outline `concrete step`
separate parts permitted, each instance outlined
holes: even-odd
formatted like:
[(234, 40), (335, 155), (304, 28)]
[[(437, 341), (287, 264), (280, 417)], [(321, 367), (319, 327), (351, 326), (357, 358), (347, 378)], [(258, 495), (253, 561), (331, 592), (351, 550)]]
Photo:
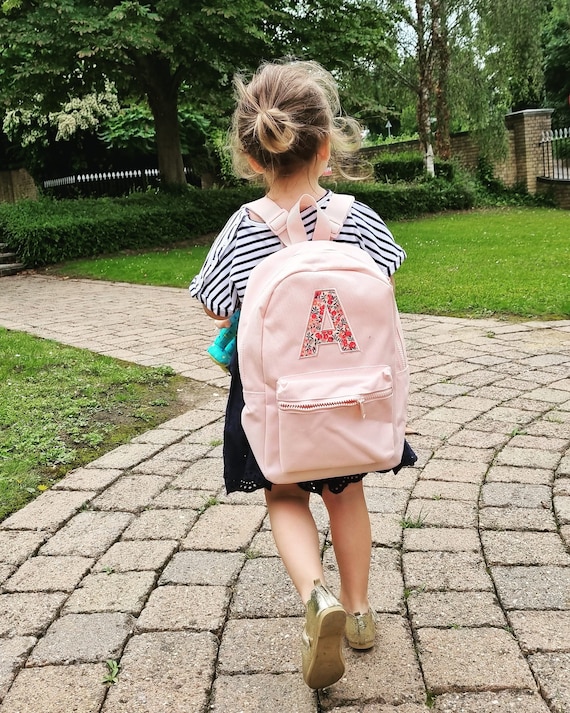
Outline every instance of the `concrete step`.
[(12, 263), (17, 261), (17, 257), (16, 253), (12, 252), (5, 252), (0, 249), (0, 264), (5, 264)]
[(18, 273), (24, 269), (24, 263), (15, 262), (11, 263), (0, 264), (0, 277), (8, 276), (10, 275), (14, 275)]

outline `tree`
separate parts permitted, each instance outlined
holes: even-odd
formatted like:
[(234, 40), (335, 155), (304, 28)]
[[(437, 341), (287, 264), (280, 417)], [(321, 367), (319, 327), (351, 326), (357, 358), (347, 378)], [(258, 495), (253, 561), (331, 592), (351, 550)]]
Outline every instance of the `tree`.
[(299, 3), (288, 0), (157, 0), (151, 3), (135, 0), (61, 0), (45, 3), (34, 0), (5, 0), (0, 18), (0, 35), (3, 39), (0, 55), (0, 78), (5, 105), (9, 109), (26, 108), (24, 99), (39, 96), (45, 112), (53, 111), (61, 101), (93, 91), (107, 79), (114, 81), (121, 97), (144, 95), (153, 116), (159, 168), (164, 184), (175, 185), (184, 183), (178, 116), (180, 97), (188, 99), (196, 113), (214, 117), (226, 113), (231, 103), (230, 80), (236, 69), (252, 69), (264, 58), (271, 59), (288, 53), (318, 59), (344, 77), (354, 63), (367, 56), (378, 57), (383, 46), (381, 39), (386, 18), (374, 0), (309, 0)]
[(570, 0), (555, 0), (545, 24), (543, 35), (545, 82), (547, 103), (556, 109), (552, 120), (560, 129), (570, 126)]
[[(499, 136), (504, 130), (504, 114), (512, 108), (537, 105), (540, 101), (542, 83), (540, 34), (537, 30), (543, 21), (547, 0), (409, 0), (389, 0), (389, 5), (401, 21), (404, 52), (409, 52), (411, 44), (415, 60), (416, 76), (407, 79), (415, 86), (419, 137), (426, 154), (434, 138), (432, 134), (432, 117), (435, 121), (436, 154), (447, 158), (450, 150), (449, 135), (452, 125), (461, 125), (465, 128), (485, 130), (488, 136)], [(413, 40), (408, 39), (412, 29)]]
[(268, 37), (262, 26), (262, 20), (271, 10), (263, 0), (216, 0), (206, 3), (177, 0), (159, 0), (151, 6), (132, 0), (117, 3), (112, 0), (61, 0), (49, 4), (25, 0), (8, 0), (3, 4), (4, 14), (0, 19), (0, 34), (3, 38), (0, 61), (5, 70), (2, 75), (3, 93), (9, 109), (24, 103), (22, 97), (40, 96), (43, 109), (50, 111), (67, 96), (81, 96), (111, 78), (123, 94), (141, 92), (147, 100), (154, 120), (159, 168), (165, 184), (176, 185), (184, 182), (178, 121), (178, 102), (182, 83), (186, 84), (196, 103), (215, 101), (215, 94), (233, 72), (238, 56), (246, 66), (255, 62), (268, 49)]

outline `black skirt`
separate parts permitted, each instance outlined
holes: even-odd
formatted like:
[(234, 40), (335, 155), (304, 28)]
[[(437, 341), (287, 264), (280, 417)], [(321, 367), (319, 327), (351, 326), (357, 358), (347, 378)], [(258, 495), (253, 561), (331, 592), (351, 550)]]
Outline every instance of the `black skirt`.
[[(224, 480), (227, 493), (239, 491), (250, 492), (263, 488), (271, 489), (272, 485), (263, 475), (252, 451), (241, 423), (241, 416), (244, 405), (243, 390), (236, 351), (229, 366), (231, 377), (230, 391), (226, 409), (223, 452), (224, 460)], [(322, 494), (325, 484), (332, 493), (340, 493), (351, 483), (361, 481), (367, 473), (357, 474), (297, 483), (299, 487), (306, 491)], [(395, 474), (404, 466), (413, 466), (417, 459), (417, 455), (405, 440), (401, 463), (392, 469)]]

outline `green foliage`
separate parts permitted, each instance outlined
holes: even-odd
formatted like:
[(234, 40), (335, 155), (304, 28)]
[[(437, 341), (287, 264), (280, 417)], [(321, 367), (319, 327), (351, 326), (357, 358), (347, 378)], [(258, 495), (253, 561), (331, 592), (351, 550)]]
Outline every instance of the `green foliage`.
[[(374, 161), (374, 176), (377, 181), (384, 182), (406, 181), (410, 182), (427, 178), (423, 157), (421, 153), (413, 152), (398, 152), (394, 153), (384, 153)], [(451, 162), (436, 159), (434, 164), (436, 176), (452, 180), (454, 176), (454, 167)]]
[(396, 297), (403, 312), (475, 317), (485, 317), (507, 315), (522, 318), (568, 318), (570, 314), (569, 270), (570, 260), (570, 212), (555, 209), (518, 207), (509, 209), (504, 208), (449, 214), (417, 220), (389, 223), (395, 238), (406, 250), (408, 258), (396, 275)]
[[(152, 416), (151, 427), (177, 414), (177, 390), (185, 382), (168, 367), (150, 368), (126, 363), (24, 334), (0, 328), (0, 520), (51, 486), (70, 469), (81, 465), (148, 429), (150, 422), (142, 422), (136, 415), (142, 409)], [(148, 408), (149, 404), (160, 398), (166, 406)]]
[(25, 201), (12, 205), (0, 205), (0, 238), (17, 252), (26, 265), (36, 267), (78, 258), (117, 252), (121, 250), (166, 245), (186, 240), (219, 230), (234, 211), (244, 202), (259, 197), (262, 190), (248, 186), (238, 189), (203, 191), (188, 189), (180, 193), (136, 194), (120, 199), (88, 199), (57, 201), (50, 199), (36, 201)]

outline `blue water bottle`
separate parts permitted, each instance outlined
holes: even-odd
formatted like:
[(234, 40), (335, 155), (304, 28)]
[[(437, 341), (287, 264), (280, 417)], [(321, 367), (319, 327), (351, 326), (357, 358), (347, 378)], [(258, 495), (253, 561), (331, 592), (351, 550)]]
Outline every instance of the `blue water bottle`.
[(236, 349), (237, 332), (239, 317), (239, 310), (231, 315), (229, 327), (220, 329), (217, 337), (211, 346), (207, 350), (207, 352), (214, 362), (218, 364), (223, 369), (227, 371), (232, 357)]

